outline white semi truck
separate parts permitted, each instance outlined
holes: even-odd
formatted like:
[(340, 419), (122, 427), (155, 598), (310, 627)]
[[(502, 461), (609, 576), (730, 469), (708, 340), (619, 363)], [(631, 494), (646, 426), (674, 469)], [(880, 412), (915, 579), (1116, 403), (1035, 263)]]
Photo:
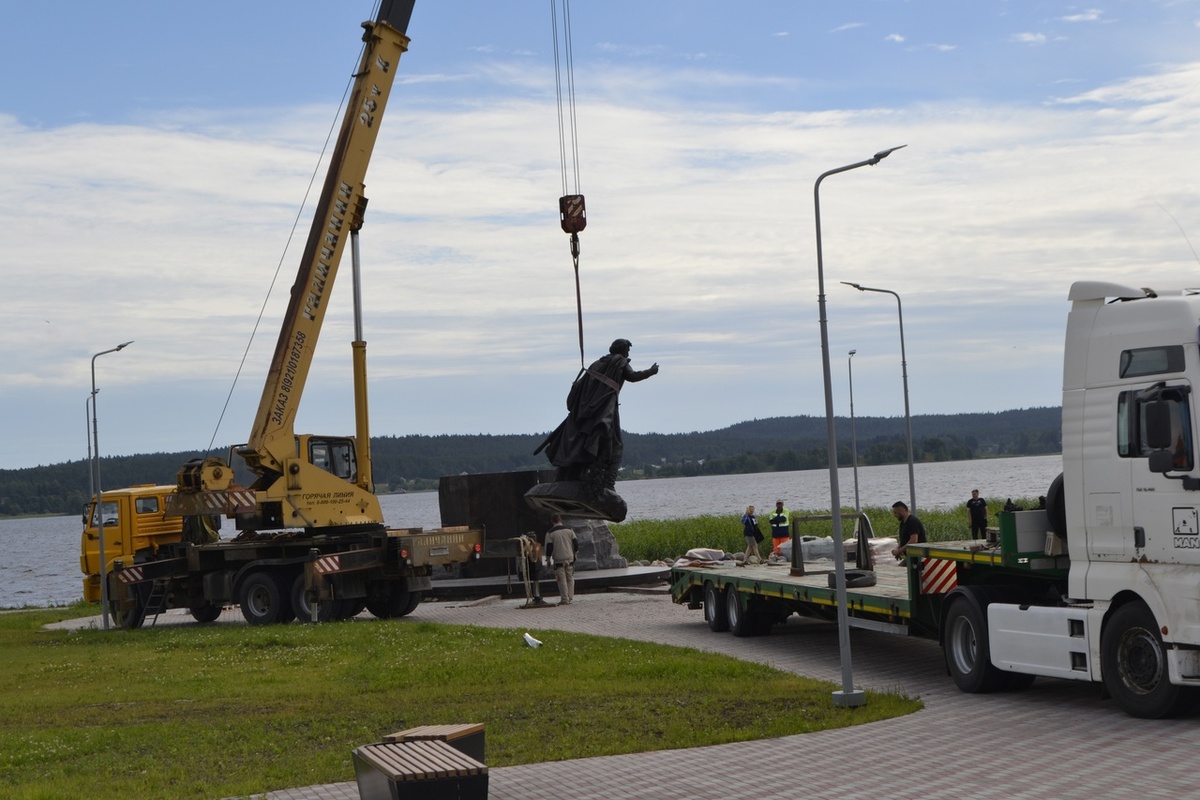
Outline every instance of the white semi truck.
[[(909, 546), (901, 570), (884, 564), (856, 577), (846, 592), (850, 626), (939, 639), (949, 673), (964, 692), (984, 692), (1027, 687), (1037, 676), (1096, 682), (1130, 715), (1155, 719), (1190, 709), (1200, 697), (1200, 486), (1193, 390), (1200, 381), (1200, 290), (1159, 291), (1086, 280), (1072, 285), (1064, 351), (1062, 431), (1063, 473), (1049, 488), (1045, 509), (1001, 513), (998, 541), (932, 542)], [(838, 606), (830, 573), (793, 565), (727, 566), (697, 563), (672, 569), (672, 598), (704, 612), (710, 627), (743, 635), (762, 634), (792, 613), (827, 615)]]

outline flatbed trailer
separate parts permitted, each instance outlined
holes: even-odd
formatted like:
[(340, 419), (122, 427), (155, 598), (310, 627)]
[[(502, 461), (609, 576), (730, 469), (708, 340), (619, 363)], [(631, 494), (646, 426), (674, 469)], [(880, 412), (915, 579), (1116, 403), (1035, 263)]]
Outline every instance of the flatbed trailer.
[[(861, 533), (847, 570), (846, 609), (849, 627), (936, 639), (949, 648), (948, 659), (963, 659), (963, 651), (974, 652), (976, 641), (965, 636), (947, 642), (946, 632), (968, 607), (983, 620), (991, 602), (1038, 602), (1065, 591), (1069, 565), (1054, 536), (1044, 510), (1001, 513), (999, 530), (989, 539), (910, 544), (902, 563), (886, 556), (870, 556), (869, 540)], [(833, 561), (820, 560), (806, 564), (798, 559), (782, 564), (745, 564), (730, 560), (678, 562), (671, 570), (672, 600), (703, 611), (706, 623), (716, 632), (730, 631), (736, 636), (763, 635), (793, 614), (833, 620), (837, 616), (838, 598)], [(1031, 682), (1032, 676), (998, 668), (989, 670), (978, 691), (1014, 687)], [(963, 671), (984, 673), (983, 665), (970, 663)], [(793, 528), (793, 552), (800, 553), (799, 538)], [(964, 604), (957, 614), (949, 614), (958, 599)], [(969, 632), (986, 629), (977, 624)]]

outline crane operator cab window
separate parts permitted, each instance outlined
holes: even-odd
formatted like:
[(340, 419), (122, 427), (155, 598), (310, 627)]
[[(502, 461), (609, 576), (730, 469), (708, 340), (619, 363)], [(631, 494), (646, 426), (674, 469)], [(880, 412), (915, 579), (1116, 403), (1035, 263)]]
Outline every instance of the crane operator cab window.
[(354, 444), (350, 439), (311, 439), (309, 445), (309, 456), (312, 464), (342, 479), (352, 482), (357, 481), (357, 465)]
[(135, 499), (135, 509), (137, 514), (151, 514), (159, 512), (159, 501), (157, 497), (143, 497)]

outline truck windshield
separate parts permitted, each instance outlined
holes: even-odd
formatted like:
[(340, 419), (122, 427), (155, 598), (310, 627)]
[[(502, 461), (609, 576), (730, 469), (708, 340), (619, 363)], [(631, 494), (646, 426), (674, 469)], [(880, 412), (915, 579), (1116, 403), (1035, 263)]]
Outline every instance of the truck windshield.
[[(106, 526), (114, 526), (118, 524), (118, 507), (116, 502), (106, 501), (100, 506), (105, 527)], [(100, 519), (94, 513), (91, 522), (91, 527), (98, 527), (100, 523)]]

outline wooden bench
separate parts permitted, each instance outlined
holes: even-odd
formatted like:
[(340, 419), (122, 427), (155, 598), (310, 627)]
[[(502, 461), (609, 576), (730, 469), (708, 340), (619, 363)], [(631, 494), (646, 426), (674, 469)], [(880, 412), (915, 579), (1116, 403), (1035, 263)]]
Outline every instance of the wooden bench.
[(415, 740), (400, 742), (384, 742), (361, 746), (352, 751), (359, 793), (361, 800), (486, 800), (488, 793), (488, 770), (484, 764), (442, 740)]
[(469, 723), (465, 724), (447, 724), (418, 726), (383, 736), (384, 742), (439, 741), (443, 741), (480, 762), (485, 761), (484, 723)]

